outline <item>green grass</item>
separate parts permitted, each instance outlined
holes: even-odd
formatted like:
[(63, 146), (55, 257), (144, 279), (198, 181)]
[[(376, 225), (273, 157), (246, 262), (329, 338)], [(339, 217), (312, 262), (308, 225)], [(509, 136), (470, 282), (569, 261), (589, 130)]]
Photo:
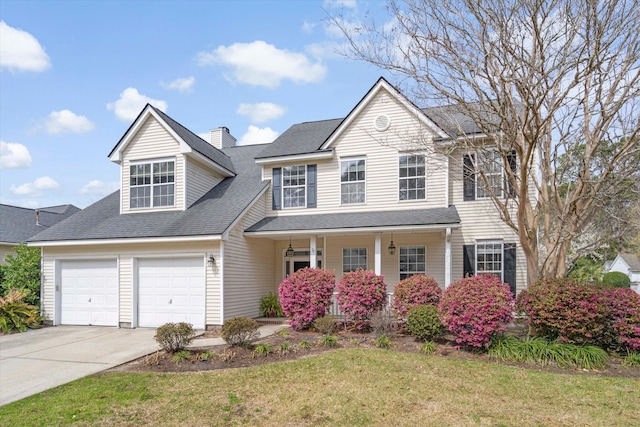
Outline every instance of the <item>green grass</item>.
[(0, 424), (13, 426), (92, 425), (122, 426), (161, 425), (361, 426), (415, 426), (506, 425), (510, 426), (569, 425), (575, 426), (590, 425), (624, 426), (640, 424), (637, 400), (640, 380), (600, 376), (556, 374), (503, 365), (430, 356), (359, 348), (337, 350), (289, 362), (274, 363), (251, 368), (179, 374), (113, 373), (88, 377), (0, 408)]

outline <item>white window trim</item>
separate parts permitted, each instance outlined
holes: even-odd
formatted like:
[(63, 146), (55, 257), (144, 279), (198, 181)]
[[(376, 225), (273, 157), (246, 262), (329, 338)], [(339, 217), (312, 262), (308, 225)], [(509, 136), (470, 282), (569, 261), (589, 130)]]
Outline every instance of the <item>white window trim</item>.
[[(339, 180), (338, 178), (339, 189), (338, 193), (339, 197), (339, 205), (344, 206), (365, 205), (367, 200), (367, 174), (368, 176), (367, 166), (368, 162), (367, 161), (366, 156), (358, 156), (354, 157), (347, 157), (339, 159)], [(342, 162), (347, 161), (358, 161), (360, 160), (364, 160), (365, 178), (363, 181), (348, 181), (345, 183), (357, 183), (362, 182), (364, 185), (364, 201), (355, 203), (342, 203), (342, 185), (343, 183), (341, 179), (342, 173)]]
[[(428, 200), (428, 191), (427, 168), (427, 157), (426, 153), (414, 153), (400, 152), (398, 156), (398, 160), (396, 172), (397, 174), (397, 197), (399, 203), (410, 203), (423, 202)], [(425, 184), (425, 195), (424, 199), (414, 199), (400, 200), (400, 180), (409, 178), (400, 178), (400, 156), (424, 156), (424, 162), (425, 172), (424, 176)], [(415, 176), (411, 178), (416, 178)]]
[[(483, 170), (483, 163), (481, 163), (481, 156), (483, 153), (487, 153), (491, 152), (493, 154), (497, 153), (499, 158), (501, 153), (494, 149), (486, 149), (488, 150), (478, 151), (475, 154), (475, 186), (476, 200), (484, 200), (491, 199), (491, 195), (481, 196), (479, 190), (480, 186), (484, 187), (485, 183), (482, 179), (481, 174)], [(504, 166), (501, 161), (499, 162), (500, 170), (500, 190), (499, 194), (495, 194), (497, 198), (504, 198), (504, 184), (505, 177)], [(487, 182), (489, 176), (497, 175), (497, 173), (488, 175), (484, 172)]]
[[(282, 209), (297, 209), (306, 208), (307, 206), (308, 191), (307, 186), (307, 167), (306, 163), (301, 165), (291, 165), (282, 167), (281, 178), (281, 196), (282, 198), (281, 203)], [(290, 168), (292, 167), (304, 167), (304, 182), (305, 182), (304, 186), (297, 185), (295, 186), (289, 186), (285, 187), (284, 183), (285, 177), (284, 172), (286, 168)], [(285, 188), (298, 188), (300, 187), (304, 187), (305, 194), (304, 199), (304, 206), (293, 206), (285, 207)]]
[[(343, 247), (342, 250), (341, 260), (342, 266), (342, 274), (343, 274), (347, 273), (344, 268), (344, 250), (361, 249), (365, 249), (366, 265), (364, 269), (364, 270), (368, 270), (369, 256), (367, 247)], [(356, 271), (354, 270), (350, 270), (349, 272)]]
[[(475, 251), (474, 270), (476, 275), (481, 274), (485, 274), (487, 271), (480, 272), (478, 268), (478, 257), (479, 253), (478, 249), (478, 245), (482, 245), (493, 244), (491, 245), (499, 244), (500, 246), (501, 267), (500, 274), (500, 280), (503, 281), (504, 275), (504, 241), (497, 239), (489, 239), (487, 240), (477, 240), (475, 244)], [(488, 272), (496, 276), (495, 270)]]
[[(405, 245), (403, 246), (399, 246), (397, 251), (398, 257), (397, 261), (398, 271), (398, 280), (404, 280), (401, 278), (402, 274), (413, 274), (411, 275), (420, 274), (427, 274), (427, 245)], [(400, 269), (400, 256), (402, 248), (424, 248), (424, 257), (425, 271), (406, 271), (402, 272)]]
[[(128, 180), (127, 184), (129, 189), (129, 197), (128, 204), (130, 210), (139, 211), (153, 209), (173, 208), (177, 206), (177, 188), (178, 184), (177, 164), (177, 157), (168, 157), (166, 158), (145, 159), (130, 161), (129, 164)], [(162, 163), (165, 162), (174, 162), (174, 182), (172, 183), (174, 186), (174, 203), (171, 205), (153, 206), (153, 190), (154, 186), (153, 181), (153, 164), (158, 163)], [(150, 186), (151, 190), (150, 197), (150, 206), (146, 207), (131, 207), (131, 192), (132, 188), (142, 187), (144, 186), (135, 186), (131, 185), (131, 167), (143, 164), (151, 164), (151, 182)], [(155, 184), (156, 185), (167, 185), (167, 183)]]

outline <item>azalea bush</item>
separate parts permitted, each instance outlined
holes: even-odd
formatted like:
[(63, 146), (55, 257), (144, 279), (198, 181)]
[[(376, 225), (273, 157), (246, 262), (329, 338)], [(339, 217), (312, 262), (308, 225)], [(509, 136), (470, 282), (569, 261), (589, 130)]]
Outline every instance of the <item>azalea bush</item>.
[(375, 272), (369, 270), (357, 269), (356, 271), (344, 273), (337, 285), (337, 303), (347, 322), (354, 322), (357, 329), (361, 329), (367, 326), (369, 320), (374, 313), (383, 309), (387, 301), (386, 286), (384, 280), (384, 276), (375, 274)]
[(471, 347), (480, 348), (485, 348), (489, 347), (491, 337), (504, 330), (512, 318), (514, 306), (514, 299), (508, 285), (503, 283), (499, 278), (491, 275), (479, 275), (462, 279), (451, 284), (445, 291), (438, 306), (438, 314), (443, 325), (454, 334), (457, 343)]
[(437, 306), (442, 294), (442, 290), (434, 278), (430, 276), (422, 274), (418, 274), (409, 277), (397, 283), (394, 290), (394, 297), (392, 307), (394, 313), (398, 319), (405, 319), (408, 313), (411, 308), (423, 305), (430, 305)]
[(629, 288), (619, 288), (612, 291), (604, 291), (611, 317), (610, 326), (614, 335), (616, 343), (616, 347), (633, 351), (640, 351), (640, 295)]
[(613, 338), (610, 326), (610, 310), (602, 288), (582, 284), (576, 280), (566, 279), (544, 279), (531, 286), (519, 295), (516, 308), (528, 316), (529, 324), (538, 336), (543, 336), (550, 340), (579, 344), (592, 344), (607, 347), (611, 346)]
[(320, 269), (306, 267), (297, 271), (286, 278), (280, 283), (278, 291), (280, 300), (280, 304), (285, 315), (290, 318), (290, 325), (296, 330), (307, 328), (312, 324), (314, 320), (327, 314), (331, 304), (331, 300), (335, 285), (335, 274), (331, 271)]

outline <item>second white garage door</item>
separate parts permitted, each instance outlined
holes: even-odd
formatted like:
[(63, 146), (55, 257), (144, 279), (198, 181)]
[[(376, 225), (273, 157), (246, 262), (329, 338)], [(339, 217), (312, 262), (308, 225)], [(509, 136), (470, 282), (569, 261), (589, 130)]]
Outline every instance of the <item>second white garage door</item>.
[(193, 324), (194, 328), (205, 329), (205, 281), (204, 260), (202, 256), (195, 258), (144, 258), (138, 259), (139, 319), (139, 327), (157, 327), (169, 322), (187, 322)]

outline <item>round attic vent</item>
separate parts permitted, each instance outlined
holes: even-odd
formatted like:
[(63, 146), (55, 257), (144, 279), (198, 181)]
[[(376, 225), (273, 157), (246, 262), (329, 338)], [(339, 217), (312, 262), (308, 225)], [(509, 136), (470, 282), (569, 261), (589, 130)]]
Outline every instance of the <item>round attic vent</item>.
[(386, 130), (389, 128), (390, 124), (390, 118), (386, 115), (382, 114), (377, 116), (374, 121), (374, 127), (377, 131), (381, 132)]

